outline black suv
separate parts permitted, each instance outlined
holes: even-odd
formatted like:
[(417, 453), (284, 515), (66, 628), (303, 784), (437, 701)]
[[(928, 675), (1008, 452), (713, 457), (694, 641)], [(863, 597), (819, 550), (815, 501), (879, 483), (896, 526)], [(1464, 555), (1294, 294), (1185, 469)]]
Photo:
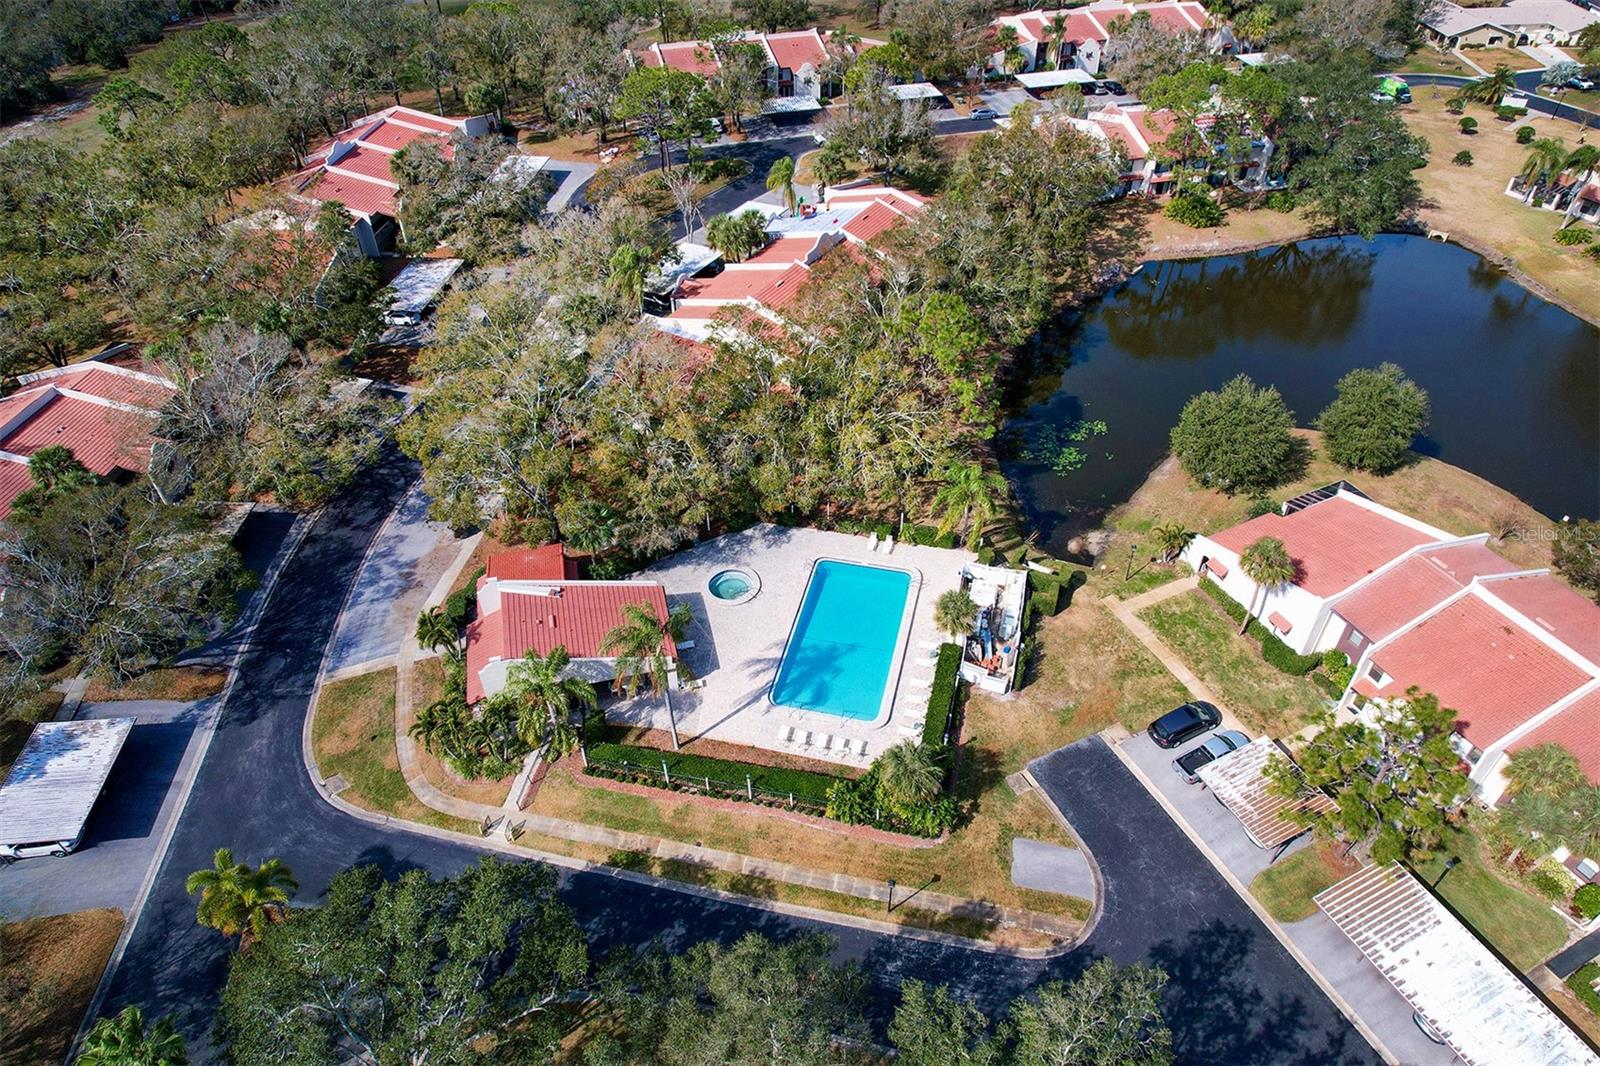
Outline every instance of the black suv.
[(1146, 732), (1159, 748), (1173, 748), (1220, 724), (1221, 718), (1218, 709), (1206, 701), (1192, 701), (1170, 711), (1151, 723)]

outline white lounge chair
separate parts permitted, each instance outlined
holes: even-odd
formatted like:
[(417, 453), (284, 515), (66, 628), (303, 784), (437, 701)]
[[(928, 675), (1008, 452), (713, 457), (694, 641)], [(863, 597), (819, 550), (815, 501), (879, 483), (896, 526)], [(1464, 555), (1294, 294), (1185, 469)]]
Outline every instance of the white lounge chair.
[(813, 734), (809, 731), (804, 731), (801, 743), (801, 747), (810, 747), (813, 742)]
[(777, 732), (777, 739), (780, 744), (787, 744), (792, 742), (794, 738), (795, 730), (792, 725), (780, 726)]
[(892, 554), (895, 546), (895, 539), (892, 534), (885, 537), (883, 543), (883, 550), (885, 554)]
[(821, 746), (822, 750), (825, 751), (831, 750), (834, 740), (834, 736), (831, 734), (825, 734), (822, 739)]
[(857, 754), (859, 757), (864, 759), (867, 755), (868, 751), (868, 743), (864, 740), (860, 742)]
[(874, 531), (869, 536), (869, 550), (876, 552), (878, 547), (879, 539), (878, 534)]
[(851, 738), (841, 738), (841, 749), (844, 754), (848, 756), (853, 754), (853, 742)]

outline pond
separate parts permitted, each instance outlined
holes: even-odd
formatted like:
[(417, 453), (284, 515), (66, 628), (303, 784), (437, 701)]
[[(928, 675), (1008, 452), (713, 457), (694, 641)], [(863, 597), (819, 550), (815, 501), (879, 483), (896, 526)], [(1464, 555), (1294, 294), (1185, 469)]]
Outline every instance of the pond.
[[(1278, 388), (1300, 425), (1309, 425), (1334, 396), (1336, 381), (1350, 369), (1395, 361), (1432, 396), (1431, 425), (1416, 450), (1469, 470), (1509, 490), (1549, 516), (1600, 517), (1600, 330), (1527, 291), (1493, 265), (1463, 248), (1403, 235), (1384, 235), (1371, 242), (1350, 238), (1315, 239), (1241, 255), (1149, 264), (1118, 289), (1062, 323), (1011, 400), (1004, 463), (1042, 546), (1060, 554), (1069, 538), (1096, 527), (1109, 509), (1128, 499), (1167, 452), (1169, 432), (1187, 399), (1243, 373)], [(1076, 448), (1082, 465), (1061, 474), (1047, 462), (1064, 448)]]

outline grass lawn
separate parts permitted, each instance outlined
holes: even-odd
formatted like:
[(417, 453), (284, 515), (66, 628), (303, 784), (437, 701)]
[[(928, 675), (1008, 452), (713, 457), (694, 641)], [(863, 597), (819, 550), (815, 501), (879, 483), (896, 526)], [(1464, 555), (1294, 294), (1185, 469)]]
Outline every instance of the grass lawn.
[(1537, 89), (1538, 94), (1567, 104), (1594, 112), (1600, 113), (1600, 89), (1582, 91), (1570, 89), (1556, 90), (1549, 87), (1542, 86)]
[[(1425, 201), (1418, 218), (1425, 227), (1468, 239), (1506, 257), (1514, 267), (1593, 320), (1600, 321), (1600, 266), (1585, 256), (1581, 248), (1557, 245), (1553, 239), (1560, 217), (1504, 195), (1506, 184), (1522, 165), (1528, 149), (1515, 143), (1517, 125), (1498, 121), (1488, 107), (1470, 103), (1464, 112), (1480, 122), (1477, 134), (1469, 136), (1459, 133), (1458, 118), (1443, 107), (1451, 92), (1437, 87), (1418, 87), (1413, 105), (1401, 109), (1410, 130), (1430, 142), (1430, 163), (1418, 173)], [(1572, 123), (1537, 115), (1529, 121), (1540, 137), (1560, 138), (1573, 148), (1580, 130)], [(1453, 166), (1450, 159), (1463, 148), (1472, 152), (1474, 163), (1468, 167)]]
[(1492, 71), (1498, 66), (1503, 64), (1515, 71), (1541, 69), (1545, 65), (1517, 48), (1498, 48), (1463, 49), (1463, 54), (1485, 70)]
[(1412, 53), (1392, 69), (1396, 74), (1419, 73), (1452, 75), (1474, 78), (1480, 76), (1473, 69), (1451, 53), (1441, 52), (1429, 46), (1423, 46)]
[(1312, 916), (1317, 909), (1312, 897), (1358, 870), (1359, 864), (1339, 855), (1337, 850), (1314, 844), (1280, 860), (1256, 876), (1250, 886), (1250, 891), (1272, 916), (1281, 923), (1292, 923)]
[(1143, 212), (1147, 241), (1142, 259), (1157, 260), (1207, 256), (1289, 242), (1308, 236), (1312, 228), (1299, 211), (1281, 212), (1258, 206), (1254, 210), (1239, 206), (1229, 207), (1220, 227), (1205, 229), (1195, 229), (1166, 217), (1161, 210), (1166, 201), (1130, 201), (1132, 211)]
[(123, 926), (123, 915), (115, 909), (97, 909), (7, 924), (0, 928), (0, 1060), (12, 1066), (53, 1066), (63, 1061)]
[(434, 811), (415, 798), (400, 771), (394, 740), (396, 670), (389, 668), (323, 685), (315, 710), (312, 732), (313, 751), (319, 772), (327, 779), (342, 777), (349, 785), (339, 794), (342, 799), (362, 808), (448, 829), (476, 834), (476, 824)]
[[(1477, 933), (1525, 973), (1564, 946), (1567, 926), (1546, 902), (1503, 880), (1493, 868), (1478, 838), (1468, 828), (1449, 830), (1432, 859), (1414, 864), (1415, 873), (1429, 885), (1439, 881), (1436, 891)], [(1451, 855), (1462, 860), (1446, 874), (1444, 864)]]
[(126, 700), (162, 700), (191, 701), (219, 693), (226, 684), (228, 673), (227, 669), (212, 667), (177, 667), (151, 669), (121, 685), (92, 677), (84, 697), (88, 702), (100, 702)]
[[(1550, 545), (1540, 534), (1553, 528), (1551, 520), (1504, 490), (1467, 471), (1427, 457), (1386, 476), (1347, 472), (1316, 452), (1321, 434), (1300, 430), (1313, 446), (1314, 453), (1304, 477), (1273, 491), (1271, 498), (1278, 501), (1346, 477), (1377, 501), (1456, 535), (1515, 528), (1527, 531), (1526, 536), (1490, 540), (1490, 547), (1521, 568), (1549, 567)], [(1197, 486), (1171, 456), (1154, 471), (1131, 499), (1108, 516), (1107, 525), (1123, 543), (1113, 543), (1106, 558), (1114, 560), (1126, 554), (1126, 538), (1144, 536), (1159, 522), (1176, 521), (1197, 532), (1211, 533), (1238, 523), (1248, 517), (1250, 500)], [(1302, 420), (1314, 417), (1316, 412), (1298, 412)]]
[[(817, 158), (821, 152), (820, 148), (803, 153), (797, 160), (795, 180), (796, 185), (814, 185), (818, 182), (814, 169)], [(852, 164), (847, 160), (847, 168), (849, 175), (847, 182), (866, 175), (870, 172), (869, 168), (860, 163)]]
[(1252, 730), (1280, 737), (1296, 734), (1325, 700), (1323, 693), (1307, 678), (1283, 673), (1264, 660), (1255, 641), (1237, 633), (1237, 625), (1202, 592), (1197, 590), (1149, 606), (1138, 614), (1168, 646), (1187, 663)]

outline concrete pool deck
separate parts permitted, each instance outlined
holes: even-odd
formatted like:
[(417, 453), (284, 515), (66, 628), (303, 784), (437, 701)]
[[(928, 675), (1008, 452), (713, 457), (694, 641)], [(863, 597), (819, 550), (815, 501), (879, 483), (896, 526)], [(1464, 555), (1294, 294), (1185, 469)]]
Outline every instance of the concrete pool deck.
[[(680, 645), (680, 657), (695, 680), (670, 696), (680, 736), (705, 738), (857, 766), (867, 765), (887, 748), (908, 737), (920, 737), (937, 649), (948, 637), (935, 629), (933, 604), (944, 591), (959, 588), (962, 567), (976, 560), (968, 551), (896, 544), (891, 554), (871, 550), (869, 537), (810, 529), (760, 524), (678, 553), (634, 575), (663, 584), (669, 605), (685, 604), (694, 617)], [(832, 714), (773, 705), (768, 696), (815, 562), (821, 558), (910, 571), (912, 580), (908, 596), (909, 632), (889, 667), (887, 711), (872, 721), (851, 720)], [(665, 730), (669, 725), (663, 701), (642, 697), (607, 708), (611, 720)], [(759, 577), (759, 591), (748, 599), (731, 603), (712, 596), (707, 585), (714, 575), (731, 567), (747, 570)], [(793, 728), (795, 739), (781, 742), (779, 733)]]

